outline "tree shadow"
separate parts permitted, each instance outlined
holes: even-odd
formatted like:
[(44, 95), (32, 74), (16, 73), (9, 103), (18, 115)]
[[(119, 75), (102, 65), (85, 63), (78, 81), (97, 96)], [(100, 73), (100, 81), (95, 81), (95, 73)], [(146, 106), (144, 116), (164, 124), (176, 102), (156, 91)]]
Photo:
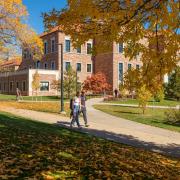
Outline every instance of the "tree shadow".
[[(74, 127), (73, 130), (78, 131), (89, 134), (106, 139), (120, 143), (121, 143), (134, 146), (135, 147), (141, 148), (152, 151), (161, 153), (162, 154), (169, 156), (180, 158), (180, 148), (179, 144), (168, 144), (167, 146), (160, 144), (156, 144), (152, 142), (146, 142), (142, 141), (135, 137), (130, 135), (117, 134), (115, 133), (103, 130), (99, 130), (88, 128), (83, 128), (81, 129)], [(56, 123), (62, 127), (70, 129), (70, 123), (61, 121), (59, 121)]]
[[(178, 177), (178, 166), (176, 166), (177, 161), (172, 159), (166, 163), (167, 158), (157, 153), (152, 153), (143, 149), (147, 146), (158, 150), (163, 148), (158, 149), (156, 145), (140, 141), (132, 136), (126, 136), (105, 131), (99, 131), (92, 129), (83, 128), (79, 131), (77, 128), (73, 128), (73, 131), (69, 129), (69, 122), (60, 122), (52, 125), (18, 117), (5, 113), (0, 113), (0, 179), (47, 179), (51, 177), (59, 179), (84, 179), (119, 179), (120, 177), (139, 178), (149, 178), (153, 179), (158, 178), (162, 178)], [(175, 149), (180, 152), (176, 144), (168, 146), (165, 151), (169, 150), (169, 154), (174, 154)], [(104, 138), (127, 144), (131, 144), (134, 143), (134, 146), (144, 148), (136, 148), (122, 144), (104, 140)], [(94, 135), (102, 138), (95, 138)]]
[(113, 111), (119, 114), (141, 114), (141, 113), (129, 111)]
[(171, 126), (180, 127), (180, 121), (176, 122), (169, 121), (165, 121), (164, 124), (171, 125)]
[[(164, 121), (160, 121), (162, 122), (154, 121), (155, 120), (151, 121), (152, 123), (159, 124), (170, 125), (176, 127), (180, 127), (180, 122)], [(157, 118), (157, 120), (158, 120), (158, 119)]]

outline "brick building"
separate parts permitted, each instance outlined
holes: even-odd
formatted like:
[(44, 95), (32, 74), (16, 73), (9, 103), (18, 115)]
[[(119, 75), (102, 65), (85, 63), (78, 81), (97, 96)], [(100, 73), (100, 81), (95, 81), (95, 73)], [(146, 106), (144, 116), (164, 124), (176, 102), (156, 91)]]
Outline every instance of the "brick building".
[(101, 53), (95, 56), (94, 59), (94, 67), (95, 73), (101, 72), (105, 74), (108, 82), (112, 87), (112, 89), (118, 88), (120, 83), (123, 83), (123, 76), (125, 72), (129, 69), (134, 68), (139, 69), (142, 64), (138, 55), (137, 58), (130, 61), (129, 60), (129, 59), (124, 56), (124, 52), (123, 49), (124, 44), (121, 44), (113, 42), (112, 44), (109, 44), (109, 51), (106, 53)]
[(40, 35), (44, 43), (44, 55), (41, 60), (33, 60), (32, 55), (25, 49), (23, 50), (22, 55), (22, 62), (19, 64), (17, 69), (10, 72), (0, 72), (0, 93), (9, 94), (16, 94), (16, 88), (20, 89), (23, 95), (31, 96), (33, 94), (32, 89), (32, 83), (34, 72), (38, 71), (40, 78), (40, 84), (41, 88), (38, 94), (41, 95), (56, 95), (58, 92), (51, 88), (52, 81), (60, 79), (61, 59), (61, 44), (63, 45), (64, 53), (63, 51), (64, 69), (66, 69), (71, 65), (73, 69), (77, 69), (77, 73), (80, 84), (85, 80), (87, 76), (91, 76), (93, 72), (93, 63), (92, 59), (91, 50), (93, 44), (93, 40), (90, 40), (80, 47), (76, 49), (73, 48), (71, 42), (70, 37), (65, 35), (62, 31), (58, 30), (58, 28), (54, 28), (51, 32)]
[(73, 48), (70, 37), (65, 35), (62, 31), (55, 27), (51, 32), (44, 33), (40, 36), (44, 43), (44, 55), (41, 60), (33, 60), (32, 55), (25, 49), (23, 50), (22, 55), (22, 62), (18, 64), (18, 68), (12, 72), (8, 72), (0, 73), (0, 93), (12, 94), (16, 94), (16, 88), (20, 89), (23, 95), (27, 95), (31, 96), (33, 94), (32, 89), (32, 85), (33, 75), (37, 70), (40, 75), (40, 88), (39, 95), (55, 95), (58, 93), (51, 88), (52, 81), (60, 79), (61, 59), (61, 44), (63, 45), (64, 53), (63, 51), (64, 69), (66, 69), (71, 65), (73, 69), (77, 69), (77, 74), (79, 78), (79, 82), (83, 83), (87, 76), (91, 76), (93, 72), (94, 73), (101, 72), (105, 74), (107, 78), (108, 82), (112, 86), (112, 90), (118, 87), (118, 83), (123, 82), (123, 75), (125, 71), (130, 68), (139, 68), (142, 64), (138, 58), (130, 61), (124, 57), (123, 52), (123, 44), (112, 43), (108, 52), (99, 54), (92, 58), (91, 49), (93, 45), (94, 41), (90, 40), (80, 47), (76, 49)]

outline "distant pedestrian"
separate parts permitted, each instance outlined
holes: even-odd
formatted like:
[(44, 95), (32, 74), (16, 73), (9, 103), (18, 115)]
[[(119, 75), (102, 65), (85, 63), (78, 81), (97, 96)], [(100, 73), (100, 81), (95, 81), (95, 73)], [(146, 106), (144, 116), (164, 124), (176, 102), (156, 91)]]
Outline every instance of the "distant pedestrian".
[(16, 89), (16, 101), (19, 101), (21, 96), (21, 92), (17, 87)]
[(115, 97), (116, 98), (118, 98), (118, 92), (117, 87), (114, 91)]
[(85, 125), (85, 127), (88, 127), (89, 126), (87, 120), (87, 115), (86, 102), (86, 98), (85, 93), (83, 90), (81, 93), (81, 112), (82, 112)]
[(81, 108), (81, 103), (80, 94), (78, 91), (77, 93), (73, 100), (72, 105), (72, 109), (73, 115), (72, 120), (70, 126), (72, 127), (76, 121), (77, 126), (80, 128), (81, 127), (79, 121), (79, 116)]

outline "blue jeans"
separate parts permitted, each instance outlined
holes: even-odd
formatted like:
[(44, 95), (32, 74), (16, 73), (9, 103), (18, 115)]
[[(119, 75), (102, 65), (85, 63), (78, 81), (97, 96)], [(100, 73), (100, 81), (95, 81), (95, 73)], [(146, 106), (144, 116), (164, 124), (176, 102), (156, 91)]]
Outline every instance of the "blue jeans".
[(86, 126), (88, 122), (87, 121), (87, 114), (86, 107), (82, 107), (81, 109), (82, 115), (83, 113), (83, 117), (85, 124)]
[(79, 118), (79, 111), (74, 111), (73, 113), (73, 117), (71, 123), (72, 126), (76, 121), (78, 127), (80, 127)]

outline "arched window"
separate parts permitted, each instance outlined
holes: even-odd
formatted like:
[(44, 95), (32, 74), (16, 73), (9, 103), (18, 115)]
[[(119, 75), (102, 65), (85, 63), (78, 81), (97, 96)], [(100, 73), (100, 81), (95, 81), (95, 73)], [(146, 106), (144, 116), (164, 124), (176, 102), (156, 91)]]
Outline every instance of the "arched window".
[(36, 69), (40, 69), (40, 61), (37, 61), (36, 65)]
[(54, 70), (55, 70), (55, 62), (51, 62), (51, 69)]

